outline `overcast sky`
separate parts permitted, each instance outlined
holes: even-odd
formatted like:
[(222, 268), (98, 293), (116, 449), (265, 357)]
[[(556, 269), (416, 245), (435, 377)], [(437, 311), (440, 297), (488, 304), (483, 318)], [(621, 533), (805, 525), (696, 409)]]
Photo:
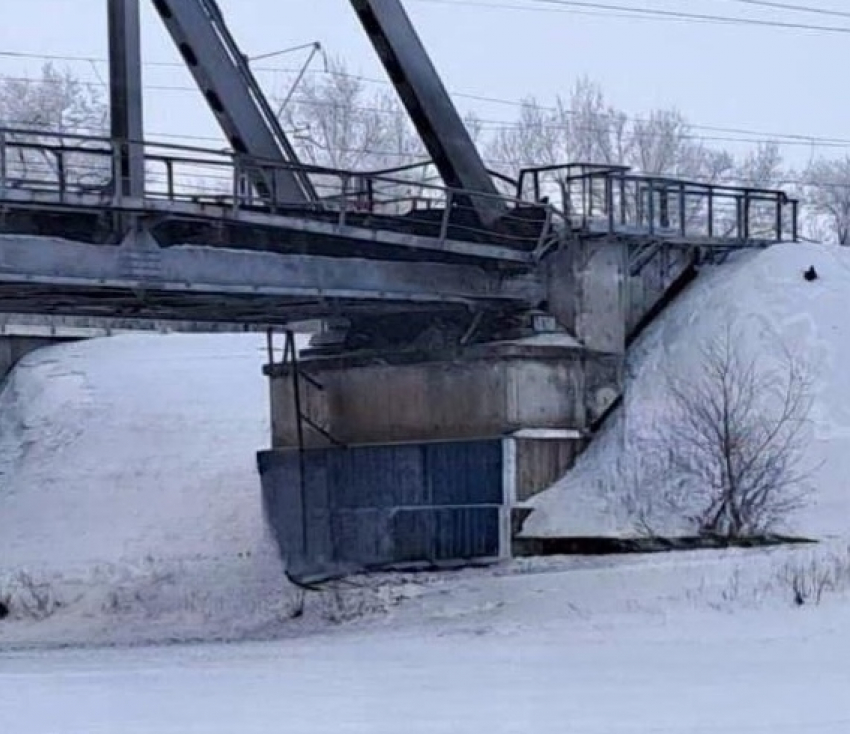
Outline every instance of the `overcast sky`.
[[(405, 4), (448, 87), (454, 92), (516, 101), (529, 94), (548, 101), (567, 90), (583, 74), (601, 83), (612, 103), (636, 114), (657, 107), (678, 107), (693, 123), (808, 136), (850, 138), (850, 99), (846, 88), (850, 34), (625, 18), (606, 13), (590, 14), (532, 0), (468, 0), (489, 3), (483, 8), (435, 0), (406, 0)], [(374, 78), (386, 78), (347, 0), (218, 0), (243, 51), (251, 56), (318, 40), (329, 54), (343, 57), (354, 71)], [(107, 51), (105, 0), (15, 0), (15, 11), (0, 24), (0, 51), (104, 58)], [(217, 135), (217, 127), (194, 89), (164, 90), (156, 87), (192, 87), (192, 80), (181, 67), (146, 66), (145, 82), (152, 87), (145, 102), (148, 133)], [(850, 28), (850, 19), (749, 8), (732, 0), (608, 0), (616, 5), (786, 20)], [(148, 2), (144, 2), (144, 53), (147, 62), (178, 61), (173, 45)], [(457, 97), (460, 110), (474, 109), (486, 120), (512, 120), (516, 107)], [(0, 73), (37, 75), (40, 60), (0, 56)], [(69, 61), (67, 65), (89, 81), (107, 78), (104, 65)], [(799, 4), (850, 12), (847, 0), (797, 0)], [(265, 66), (297, 67), (305, 55), (292, 54), (261, 63)], [(811, 153), (808, 145), (786, 148), (790, 157), (803, 162)], [(263, 71), (259, 78), (268, 89), (281, 85), (281, 76)], [(850, 152), (850, 148), (821, 151), (836, 155)], [(729, 134), (699, 131), (710, 136)]]

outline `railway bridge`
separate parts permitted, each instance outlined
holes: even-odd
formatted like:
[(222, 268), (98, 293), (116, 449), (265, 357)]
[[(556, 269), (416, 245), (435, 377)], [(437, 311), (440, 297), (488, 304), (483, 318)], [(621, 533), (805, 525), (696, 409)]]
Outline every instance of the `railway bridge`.
[[(431, 157), (419, 165), (379, 171), (340, 171), (304, 165), (284, 133), (214, 0), (152, 0), (229, 144), (225, 150), (169, 145), (146, 138), (143, 130), (139, 0), (109, 0), (111, 130), (99, 137), (45, 130), (0, 128), (0, 313), (48, 326), (108, 329), (168, 324), (180, 329), (289, 329), (308, 320), (320, 324), (309, 349), (298, 354), (291, 338), (270, 336), (266, 373), (271, 381), (272, 447), (259, 455), (264, 501), (291, 573), (303, 579), (393, 563), (500, 557), (510, 554), (513, 507), (563, 474), (619, 398), (625, 347), (708, 259), (797, 237), (797, 203), (781, 192), (644, 175), (626, 168), (582, 162), (520, 170), (510, 177), (487, 170), (399, 0), (350, 0)], [(0, 335), (10, 358), (42, 344), (43, 333)]]

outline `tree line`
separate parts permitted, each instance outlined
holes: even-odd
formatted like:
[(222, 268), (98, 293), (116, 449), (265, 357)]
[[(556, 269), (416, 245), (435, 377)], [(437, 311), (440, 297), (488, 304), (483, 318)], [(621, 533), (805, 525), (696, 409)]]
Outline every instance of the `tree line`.
[[(490, 169), (512, 177), (523, 167), (578, 162), (629, 166), (637, 172), (759, 188), (782, 188), (803, 203), (801, 221), (806, 239), (850, 245), (850, 154), (816, 156), (799, 170), (786, 164), (779, 142), (764, 140), (738, 156), (704, 141), (684, 114), (674, 109), (659, 109), (635, 116), (610, 104), (598, 83), (580, 78), (566, 95), (545, 103), (531, 97), (519, 103), (514, 121), (487, 121), (470, 112), (464, 121)], [(338, 60), (331, 61), (327, 73), (305, 76), (283, 104), (276, 100), (281, 120), (303, 162), (340, 170), (384, 170), (404, 167), (428, 158), (393, 89), (376, 87)], [(29, 79), (0, 77), (0, 124), (8, 128), (57, 131), (67, 134), (105, 133), (108, 123), (108, 107), (102, 86), (87, 83), (68, 71), (47, 63), (38, 76)], [(438, 183), (432, 172), (423, 169), (406, 175)], [(21, 154), (20, 167), (49, 166), (43, 159), (28, 160)]]

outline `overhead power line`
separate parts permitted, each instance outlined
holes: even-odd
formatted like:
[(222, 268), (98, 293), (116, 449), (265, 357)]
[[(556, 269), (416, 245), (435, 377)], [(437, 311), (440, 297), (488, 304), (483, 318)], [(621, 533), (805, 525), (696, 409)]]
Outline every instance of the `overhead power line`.
[(844, 18), (850, 18), (850, 12), (842, 11), (811, 6), (766, 0), (722, 0), (720, 1), (732, 2), (752, 6), (796, 12), (815, 14), (826, 16)]
[(679, 22), (711, 23), (737, 26), (764, 27), (791, 30), (804, 30), (825, 33), (850, 34), (850, 27), (826, 25), (758, 18), (667, 10), (658, 8), (638, 8), (621, 4), (572, 0), (523, 0), (519, 5), (515, 2), (509, 5), (493, 2), (465, 0), (415, 0), (415, 2), (449, 5), (461, 5), (510, 10), (540, 10), (540, 6), (547, 6), (562, 12), (566, 9), (578, 9), (598, 11), (600, 15), (616, 14), (620, 17), (635, 19), (641, 18)]
[[(687, 126), (692, 130), (721, 134), (717, 135), (684, 133), (681, 138), (708, 142), (756, 144), (761, 143), (776, 143), (786, 146), (809, 147), (815, 145), (823, 147), (850, 148), (850, 138), (831, 137), (792, 133), (758, 131), (735, 127), (714, 126), (688, 122)], [(479, 118), (475, 121), (490, 130), (510, 130), (522, 127), (522, 122), (514, 120)], [(297, 96), (293, 99), (309, 106), (341, 109), (349, 105), (328, 100), (306, 100)], [(146, 91), (161, 91), (197, 93), (197, 89), (189, 86), (157, 85), (145, 85)], [(396, 116), (400, 110), (380, 107), (356, 105), (354, 111)], [(505, 100), (478, 95), (463, 95), (464, 97), (484, 101), (496, 101), (515, 107), (521, 107), (524, 103), (513, 100)], [(535, 108), (548, 112), (560, 112), (569, 116), (576, 114), (574, 110), (536, 104)], [(569, 125), (556, 122), (545, 122), (538, 127), (545, 130), (560, 130), (569, 129)], [(13, 81), (33, 84), (44, 83), (43, 79), (23, 77), (4, 77)], [(78, 80), (79, 84), (103, 89), (104, 83)], [(175, 138), (207, 140), (211, 137), (185, 135), (170, 135)], [(647, 122), (646, 118), (629, 117), (631, 122), (639, 123)], [(587, 126), (570, 128), (576, 130), (589, 130)], [(602, 113), (597, 116), (603, 120), (610, 115)], [(593, 130), (599, 129), (600, 125), (594, 125)]]
[[(691, 136), (703, 140), (747, 143), (774, 142), (790, 145), (806, 146), (817, 145), (840, 147), (850, 146), (850, 138), (830, 137), (797, 133), (757, 131), (745, 128), (688, 123), (690, 129), (736, 136), (748, 136), (747, 138), (731, 137)], [(0, 51), (0, 57), (12, 55), (27, 58), (106, 63), (106, 60), (93, 57), (49, 55), (24, 52)], [(522, 108), (526, 102), (469, 93), (451, 92), (454, 97), (518, 108)], [(313, 69), (306, 73), (346, 77), (385, 86), (392, 86), (390, 81), (332, 69)], [(190, 93), (197, 93), (197, 88), (185, 85), (151, 85), (145, 85), (145, 90)], [(498, 126), (506, 129), (518, 127), (520, 123), (516, 121), (496, 119), (481, 119), (477, 121), (489, 127)], [(358, 111), (367, 111), (391, 115), (396, 114), (395, 110), (373, 107), (357, 106)], [(44, 82), (41, 78), (19, 77), (3, 77), (18, 82), (35, 84)], [(563, 110), (551, 105), (534, 104), (538, 109), (550, 112), (561, 111), (571, 115), (571, 110)], [(103, 81), (96, 82), (79, 80), (81, 85), (103, 89), (107, 86)], [(181, 63), (161, 62), (147, 62), (153, 65), (174, 66), (182, 67)], [(279, 67), (273, 71), (294, 73), (299, 70)], [(312, 102), (317, 105), (334, 106), (333, 102)], [(632, 122), (646, 122), (642, 117), (630, 117)], [(182, 135), (186, 139), (192, 139), (196, 136)]]

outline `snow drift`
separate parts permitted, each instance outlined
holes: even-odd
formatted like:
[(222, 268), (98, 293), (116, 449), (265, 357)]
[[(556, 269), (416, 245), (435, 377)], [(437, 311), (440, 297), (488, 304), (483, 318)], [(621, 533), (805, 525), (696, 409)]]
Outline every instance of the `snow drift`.
[(92, 624), (112, 624), (125, 630), (128, 640), (139, 637), (127, 615), (143, 623), (149, 637), (158, 625), (179, 636), (231, 635), (275, 620), (287, 603), (288, 586), (273, 542), (265, 530), (254, 454), (269, 443), (267, 383), (260, 370), (265, 360), (263, 338), (256, 335), (131, 335), (67, 344), (39, 350), (22, 360), (10, 376), (0, 397), (0, 594), (5, 596), (12, 615), (27, 618), (52, 617), (58, 608), (85, 618)]
[[(535, 510), (523, 528), (527, 535), (635, 535), (635, 521), (626, 495), (631, 491), (621, 472), (630, 452), (638, 451), (670, 406), (664, 373), (686, 378), (700, 374), (701, 358), (698, 346), (718, 337), (732, 322), (744, 348), (768, 354), (777, 339), (807, 361), (814, 385), (807, 463), (811, 470), (812, 493), (804, 509), (789, 518), (787, 530), (823, 538), (847, 536), (850, 531), (850, 489), (846, 479), (850, 474), (850, 320), (847, 316), (850, 299), (850, 249), (817, 245), (781, 244), (760, 252), (742, 253), (722, 266), (710, 267), (652, 325), (630, 353), (624, 404), (567, 476), (553, 488), (533, 500)], [(802, 273), (813, 265), (820, 277), (807, 282)], [(671, 516), (661, 531), (677, 532), (675, 519)]]

